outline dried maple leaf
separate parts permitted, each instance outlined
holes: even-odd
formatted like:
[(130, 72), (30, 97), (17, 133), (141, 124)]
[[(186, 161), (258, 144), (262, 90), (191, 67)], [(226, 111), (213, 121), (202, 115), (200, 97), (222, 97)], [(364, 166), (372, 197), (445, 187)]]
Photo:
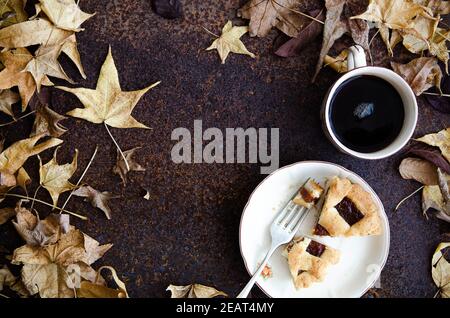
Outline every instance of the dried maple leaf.
[(227, 297), (227, 294), (214, 288), (199, 284), (190, 284), (192, 285), (183, 286), (169, 285), (166, 290), (171, 292), (171, 298), (213, 298), (218, 296), (222, 296)]
[[(130, 171), (146, 171), (144, 170), (146, 169), (136, 162), (135, 162), (133, 157), (136, 150), (140, 149), (142, 147), (136, 147), (129, 150), (123, 152), (124, 156), (123, 157), (119, 151), (118, 150), (116, 164), (113, 169), (114, 173), (119, 175), (123, 181), (124, 185), (126, 185), (127, 179), (127, 173)], [(127, 163), (128, 161), (129, 168), (128, 170), (127, 166), (124, 158), (125, 156)]]
[(247, 49), (243, 43), (240, 39), (244, 34), (248, 32), (248, 26), (232, 26), (232, 22), (228, 21), (224, 27), (223, 27), (221, 36), (216, 39), (206, 50), (217, 50), (223, 65), (230, 52), (238, 54), (243, 54), (255, 58), (255, 55), (247, 50)]
[(13, 144), (1, 153), (0, 154), (0, 173), (3, 173), (13, 175), (20, 169), (29, 157), (36, 155), (45, 150), (56, 146), (62, 143), (63, 141), (59, 139), (55, 138), (51, 138), (36, 145), (36, 143), (44, 136), (38, 135), (26, 139), (20, 140)]
[(39, 93), (42, 83), (46, 81), (47, 76), (63, 79), (70, 83), (75, 84), (67, 75), (62, 68), (58, 61), (59, 56), (61, 51), (61, 45), (55, 45), (53, 46), (42, 46), (35, 52), (35, 56), (29, 61), (24, 70), (30, 72), (36, 82), (37, 90)]
[(352, 19), (361, 19), (377, 23), (380, 34), (387, 47), (390, 54), (392, 55), (392, 49), (390, 43), (390, 29), (395, 30), (411, 29), (412, 22), (415, 17), (421, 14), (426, 14), (425, 7), (410, 0), (397, 1), (399, 0), (371, 0), (365, 12), (359, 15), (352, 17)]
[(78, 5), (74, 0), (39, 0), (40, 3), (36, 5), (37, 11), (42, 10), (53, 24), (59, 28), (71, 31), (79, 31), (84, 30), (79, 26), (83, 23), (90, 18), (96, 14), (92, 14), (86, 13), (81, 10)]
[(64, 165), (59, 165), (56, 158), (58, 148), (57, 148), (52, 159), (44, 165), (42, 165), (42, 161), (40, 159), (40, 167), (39, 171), (40, 179), (40, 185), (46, 189), (49, 193), (52, 199), (53, 204), (56, 208), (57, 202), (60, 194), (67, 191), (73, 190), (76, 186), (68, 181), (72, 176), (75, 172), (77, 168), (77, 164), (78, 150), (75, 150), (75, 154), (72, 162)]
[(74, 191), (72, 194), (76, 196), (85, 197), (90, 202), (92, 206), (98, 208), (103, 211), (107, 218), (111, 220), (111, 210), (107, 203), (111, 199), (118, 198), (118, 196), (114, 196), (109, 192), (101, 192), (89, 186), (82, 186)]
[(149, 128), (140, 123), (130, 115), (139, 100), (146, 92), (160, 83), (160, 82), (155, 83), (141, 90), (126, 92), (121, 90), (117, 70), (111, 52), (111, 48), (109, 48), (108, 54), (100, 72), (96, 89), (76, 88), (71, 88), (58, 86), (57, 88), (71, 93), (77, 96), (86, 108), (77, 108), (67, 113), (71, 116), (81, 118), (94, 123), (104, 123), (110, 126), (118, 128)]
[[(74, 297), (74, 289), (80, 279), (87, 279), (93, 282), (103, 281), (90, 266), (93, 262), (102, 256), (111, 245), (100, 246), (96, 241), (90, 238), (78, 230), (71, 228), (68, 232), (62, 235), (56, 243), (43, 247), (27, 245), (20, 247), (13, 252), (12, 264), (23, 264), (22, 271), (22, 280), (31, 295), (38, 293), (43, 298), (49, 297), (53, 298), (62, 297)], [(91, 240), (95, 243), (86, 243), (87, 240)]]
[(445, 221), (450, 222), (450, 194), (449, 190), (450, 186), (450, 175), (447, 174), (438, 169), (438, 181), (439, 185), (427, 186), (424, 187), (422, 195), (422, 208), (425, 215), (430, 208), (437, 210), (436, 218), (437, 217)]
[(416, 140), (425, 143), (431, 146), (438, 147), (440, 150), (442, 154), (446, 159), (446, 160), (450, 162), (450, 128), (446, 128), (434, 134), (428, 134)]
[(18, 102), (19, 102), (20, 98), (18, 94), (14, 92), (9, 89), (4, 89), (6, 90), (0, 90), (0, 111), (12, 117), (14, 117), (14, 113), (12, 109), (12, 105)]
[(265, 37), (274, 26), (286, 34), (292, 37), (296, 37), (306, 21), (302, 16), (295, 12), (302, 0), (249, 0), (243, 7), (239, 9), (237, 15), (245, 19), (249, 19), (249, 30), (250, 36), (254, 36)]
[(412, 179), (426, 185), (438, 185), (438, 178), (437, 167), (432, 163), (426, 160), (421, 159), (417, 158), (404, 158), (399, 167), (399, 171), (403, 179)]
[(392, 62), (391, 65), (394, 71), (404, 78), (409, 85), (417, 96), (421, 95), (425, 91), (434, 86), (436, 86), (440, 91), (440, 84), (442, 77), (442, 72), (440, 68), (436, 59), (431, 57), (421, 57), (413, 60), (407, 64), (401, 64)]
[(68, 129), (60, 124), (60, 120), (61, 121), (67, 118), (51, 109), (46, 105), (39, 104), (37, 107), (36, 112), (35, 120), (33, 126), (31, 136), (39, 135), (40, 134), (45, 136), (58, 137), (65, 133)]
[(43, 220), (41, 220), (27, 209), (21, 206), (20, 201), (15, 209), (16, 215), (16, 222), (13, 221), (13, 224), (19, 234), (26, 243), (27, 244), (33, 246), (44, 246), (56, 243), (62, 234), (69, 231), (69, 216), (65, 214), (51, 214)]
[(450, 243), (440, 243), (437, 248), (433, 255), (431, 263), (432, 265), (432, 276), (433, 280), (438, 288), (439, 289), (437, 295), (443, 298), (450, 298), (450, 261), (449, 263), (450, 255)]
[[(28, 103), (36, 90), (36, 84), (30, 72), (23, 72), (26, 66), (33, 58), (32, 54), (25, 48), (17, 49), (0, 53), (0, 60), (5, 67), (5, 69), (0, 72), (0, 89), (8, 89), (15, 86), (18, 87), (20, 96), (22, 101), (22, 112), (26, 109)], [(54, 85), (46, 78), (43, 84), (46, 85)]]

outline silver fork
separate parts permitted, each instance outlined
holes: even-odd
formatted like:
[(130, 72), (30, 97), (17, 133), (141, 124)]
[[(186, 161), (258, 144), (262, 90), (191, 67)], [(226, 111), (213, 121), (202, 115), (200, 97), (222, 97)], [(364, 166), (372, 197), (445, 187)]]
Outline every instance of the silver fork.
[(312, 208), (307, 210), (307, 208), (296, 205), (291, 199), (281, 212), (277, 215), (272, 224), (270, 229), (271, 237), (271, 246), (266, 256), (248, 283), (239, 294), (236, 298), (246, 298), (272, 255), (278, 247), (291, 241), (295, 235), (306, 216)]

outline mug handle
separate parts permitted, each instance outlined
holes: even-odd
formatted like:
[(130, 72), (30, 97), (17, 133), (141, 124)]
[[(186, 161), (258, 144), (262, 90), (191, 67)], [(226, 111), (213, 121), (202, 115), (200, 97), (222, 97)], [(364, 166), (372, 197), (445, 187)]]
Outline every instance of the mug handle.
[(366, 56), (363, 48), (359, 45), (353, 45), (355, 46), (351, 46), (348, 50), (347, 67), (348, 71), (350, 71), (356, 68), (367, 66), (366, 60)]

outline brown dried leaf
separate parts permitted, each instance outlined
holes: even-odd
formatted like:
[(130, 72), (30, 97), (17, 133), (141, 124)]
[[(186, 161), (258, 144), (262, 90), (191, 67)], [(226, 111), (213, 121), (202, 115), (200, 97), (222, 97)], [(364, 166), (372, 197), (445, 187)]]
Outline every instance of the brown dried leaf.
[(442, 154), (446, 159), (446, 160), (450, 162), (450, 128), (446, 128), (434, 134), (428, 134), (416, 140), (425, 143), (431, 146), (438, 147), (440, 150)]
[(232, 26), (232, 22), (228, 21), (224, 27), (223, 27), (221, 36), (214, 40), (214, 42), (205, 50), (217, 50), (223, 65), (230, 52), (237, 54), (243, 54), (255, 58), (255, 55), (248, 50), (240, 39), (244, 34), (248, 32), (248, 26)]
[(31, 178), (23, 167), (22, 167), (18, 170), (16, 178), (17, 184), (20, 187), (27, 193), (27, 184), (28, 186), (31, 182)]
[(16, 209), (7, 207), (5, 208), (0, 209), (0, 225), (4, 224), (5, 223), (10, 219), (16, 215)]
[(436, 86), (440, 91), (440, 84), (442, 76), (441, 70), (436, 59), (431, 57), (421, 57), (413, 60), (407, 64), (401, 64), (392, 62), (391, 65), (394, 71), (404, 78), (406, 82), (410, 85), (412, 89), (417, 96), (421, 95), (423, 92), (434, 86)]
[(292, 37), (297, 36), (299, 32), (309, 21), (299, 14), (291, 10), (297, 10), (302, 1), (300, 0), (249, 0), (243, 7), (239, 9), (237, 15), (245, 19), (249, 19), (249, 32), (250, 36), (265, 37), (274, 26), (286, 34)]
[(98, 241), (97, 241), (91, 237), (85, 234), (83, 234), (84, 238), (84, 246), (86, 253), (86, 257), (84, 261), (87, 265), (91, 265), (102, 257), (113, 245), (114, 244), (108, 244), (100, 245)]
[(336, 40), (340, 38), (340, 37), (349, 30), (346, 22), (341, 21), (341, 17), (344, 7), (346, 0), (325, 0), (325, 6), (327, 11), (326, 14), (323, 36), (322, 46), (321, 50), (319, 54), (319, 58), (314, 75), (312, 81), (314, 81), (322, 67), (325, 56), (326, 56)]
[(118, 196), (114, 196), (109, 192), (101, 192), (89, 186), (82, 186), (74, 191), (72, 194), (76, 196), (85, 197), (90, 202), (93, 207), (98, 208), (103, 211), (107, 218), (111, 220), (111, 210), (107, 203), (111, 199), (118, 198)]
[(333, 57), (328, 55), (325, 56), (324, 61), (324, 66), (328, 66), (335, 70), (336, 72), (341, 73), (346, 72), (347, 70), (347, 64), (348, 50), (343, 50), (337, 57)]
[(214, 288), (199, 284), (193, 284), (191, 285), (183, 286), (169, 285), (166, 290), (171, 292), (171, 298), (213, 298), (218, 296), (222, 296), (227, 297), (227, 294)]
[(45, 105), (39, 104), (36, 110), (36, 115), (31, 135), (30, 136), (40, 135), (55, 137), (59, 137), (67, 131), (67, 128), (66, 128), (59, 123), (68, 117), (59, 114)]
[(450, 298), (450, 262), (448, 261), (450, 258), (450, 243), (440, 243), (437, 248), (433, 255), (431, 263), (432, 265), (431, 269), (432, 273), (432, 277), (434, 282), (439, 289), (438, 295), (443, 298)]
[(77, 163), (78, 151), (76, 148), (74, 157), (71, 163), (68, 163), (63, 165), (59, 165), (57, 161), (57, 152), (59, 148), (56, 148), (53, 158), (43, 166), (41, 159), (39, 157), (40, 165), (39, 173), (40, 177), (40, 185), (46, 189), (49, 193), (52, 199), (53, 204), (56, 208), (57, 202), (60, 194), (67, 191), (73, 190), (76, 186), (69, 182), (69, 180), (75, 172), (77, 168)]
[(414, 158), (404, 158), (399, 167), (399, 171), (403, 179), (412, 179), (417, 181), (425, 185), (438, 185), (438, 180), (437, 167), (430, 162), (422, 159)]
[(112, 289), (105, 286), (97, 284), (96, 282), (92, 283), (88, 282), (82, 282), (77, 292), (78, 297), (83, 298), (128, 298), (128, 294), (127, 292), (125, 283), (118, 277), (117, 273), (113, 267), (109, 266), (104, 266), (99, 269), (98, 275), (100, 275), (103, 270), (108, 270), (111, 274), (114, 281), (118, 287), (118, 289)]
[(0, 111), (12, 117), (14, 117), (14, 113), (12, 109), (12, 105), (20, 101), (20, 96), (16, 93), (12, 91), (9, 89), (1, 89), (0, 92)]
[[(292, 38), (278, 48), (275, 52), (276, 55), (283, 57), (288, 57), (298, 55), (302, 49), (319, 35), (320, 35), (323, 29), (323, 25), (313, 20), (312, 20), (301, 29), (297, 36)], [(311, 12), (311, 16), (313, 16), (317, 19), (322, 21), (325, 19), (325, 15), (324, 10), (315, 10), (317, 11)]]
[(124, 184), (125, 185), (126, 185), (127, 179), (127, 173), (130, 171), (145, 171), (145, 168), (141, 166), (141, 165), (134, 161), (134, 157), (133, 157), (136, 150), (140, 149), (142, 147), (136, 147), (129, 150), (123, 152), (126, 159), (129, 165), (130, 170), (128, 170), (125, 162), (119, 151), (117, 151), (117, 159), (116, 164), (113, 168), (113, 173), (118, 174), (121, 178)]
[(28, 245), (35, 246), (44, 246), (56, 243), (62, 234), (69, 231), (69, 216), (65, 214), (50, 214), (45, 220), (41, 220), (25, 208), (21, 207), (19, 203), (15, 210), (16, 214), (16, 222), (13, 221), (14, 226), (19, 234)]

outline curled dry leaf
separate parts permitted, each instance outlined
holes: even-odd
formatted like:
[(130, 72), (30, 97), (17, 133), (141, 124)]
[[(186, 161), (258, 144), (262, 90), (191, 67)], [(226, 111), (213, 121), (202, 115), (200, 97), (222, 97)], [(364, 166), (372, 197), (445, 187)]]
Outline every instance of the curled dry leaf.
[(440, 150), (442, 154), (446, 159), (446, 160), (450, 162), (450, 128), (447, 128), (442, 130), (437, 133), (432, 134), (428, 134), (416, 140), (425, 143), (431, 146), (438, 147)]
[(117, 155), (117, 159), (116, 164), (113, 168), (113, 173), (118, 174), (121, 178), (124, 184), (125, 185), (126, 185), (127, 179), (127, 173), (130, 171), (145, 171), (145, 168), (141, 166), (141, 165), (134, 161), (134, 152), (142, 147), (136, 147), (129, 150), (123, 152), (124, 155), (127, 161), (129, 166), (129, 170), (128, 170), (124, 159), (118, 150)]
[(304, 17), (293, 11), (298, 9), (299, 4), (301, 4), (302, 0), (249, 0), (243, 7), (239, 9), (237, 15), (245, 19), (249, 19), (249, 32), (250, 36), (265, 37), (274, 26), (286, 34), (292, 37), (296, 37), (304, 25), (306, 21)]
[(12, 91), (9, 89), (3, 89), (1, 90), (0, 91), (0, 111), (12, 117), (14, 117), (14, 113), (12, 109), (12, 105), (20, 101), (20, 96), (16, 93)]
[(218, 296), (222, 296), (227, 297), (227, 294), (214, 288), (199, 284), (190, 284), (192, 285), (183, 286), (169, 285), (166, 290), (171, 292), (171, 298), (213, 298)]
[(98, 208), (103, 211), (107, 218), (111, 220), (111, 210), (107, 203), (111, 199), (118, 198), (118, 196), (114, 196), (109, 192), (101, 192), (91, 187), (86, 185), (79, 188), (74, 191), (73, 195), (81, 197), (85, 197), (91, 204), (94, 207)]
[(36, 5), (37, 11), (42, 10), (53, 24), (59, 28), (71, 31), (79, 31), (84, 30), (80, 28), (81, 24), (93, 16), (94, 14), (85, 13), (79, 8), (78, 3), (73, 0), (39, 0), (40, 3)]
[(449, 191), (450, 183), (450, 175), (447, 174), (438, 169), (438, 181), (439, 185), (431, 186), (425, 186), (423, 190), (422, 197), (422, 206), (424, 214), (431, 208), (437, 210), (436, 216), (441, 219), (445, 221), (450, 222), (450, 195)]
[(417, 181), (425, 185), (438, 185), (438, 178), (437, 167), (432, 163), (428, 161), (422, 159), (416, 158), (404, 158), (399, 167), (399, 171), (403, 179), (412, 179)]
[(0, 173), (5, 174), (14, 175), (23, 165), (29, 157), (36, 155), (45, 150), (56, 146), (62, 143), (63, 141), (59, 139), (55, 138), (51, 138), (42, 142), (38, 144), (36, 143), (44, 136), (40, 135), (37, 135), (32, 137), (18, 141), (9, 147), (0, 154)]
[(17, 184), (20, 187), (27, 193), (27, 186), (31, 183), (31, 179), (26, 170), (22, 167), (18, 170), (16, 178)]
[(30, 136), (41, 135), (55, 137), (59, 137), (64, 134), (68, 130), (59, 122), (67, 118), (51, 109), (46, 105), (39, 104), (37, 107), (36, 112), (35, 120), (33, 125), (32, 132)]
[(118, 288), (116, 289), (109, 288), (103, 285), (86, 281), (81, 282), (80, 287), (77, 291), (77, 296), (81, 298), (128, 298), (128, 294), (127, 292), (125, 283), (118, 277), (117, 273), (113, 267), (108, 266), (104, 266), (99, 269), (98, 275), (100, 275), (103, 270), (107, 270), (111, 272), (112, 277)]
[(394, 71), (404, 78), (409, 85), (417, 96), (421, 95), (425, 91), (434, 86), (440, 90), (440, 84), (442, 77), (442, 73), (440, 68), (436, 59), (432, 57), (421, 57), (413, 60), (407, 64), (401, 64), (392, 62), (391, 65)]
[(431, 162), (445, 172), (450, 174), (450, 163), (445, 159), (441, 153), (438, 148), (433, 147), (421, 142), (414, 141), (404, 149), (404, 153), (410, 155), (414, 155)]
[(110, 126), (118, 128), (149, 128), (137, 121), (131, 114), (139, 99), (149, 90), (159, 84), (159, 82), (153, 84), (141, 90), (126, 92), (121, 90), (117, 70), (111, 52), (111, 48), (109, 48), (108, 54), (100, 72), (96, 89), (76, 88), (71, 88), (58, 86), (57, 88), (73, 94), (82, 102), (85, 108), (77, 108), (69, 112), (68, 115), (84, 119), (93, 123), (104, 123)]
[(16, 210), (13, 208), (8, 207), (0, 209), (0, 225), (4, 224), (10, 219), (16, 215)]
[(362, 19), (376, 23), (382, 38), (387, 47), (390, 54), (392, 55), (391, 39), (390, 30), (399, 30), (410, 29), (414, 18), (419, 15), (426, 14), (425, 7), (410, 0), (397, 1), (399, 0), (371, 0), (365, 12), (359, 15), (352, 17), (352, 19)]
[(183, 9), (182, 4), (179, 0), (152, 0), (152, 8), (155, 12), (155, 13), (164, 18), (169, 19), (174, 19), (182, 17), (183, 13)]
[(75, 150), (75, 154), (72, 162), (64, 165), (59, 165), (57, 161), (57, 155), (58, 147), (54, 153), (53, 157), (50, 161), (43, 165), (40, 159), (40, 167), (39, 171), (40, 179), (40, 185), (46, 189), (49, 193), (52, 198), (53, 204), (56, 208), (57, 202), (60, 194), (67, 191), (73, 190), (75, 187), (69, 180), (75, 172), (77, 168), (77, 164), (78, 150)]
[[(288, 57), (298, 55), (303, 48), (321, 34), (323, 29), (323, 25), (316, 21), (312, 20), (303, 27), (297, 35), (289, 40), (278, 48), (275, 52), (275, 54), (281, 57)], [(310, 13), (310, 15), (321, 21), (325, 20), (325, 14), (324, 10), (317, 10)]]
[(64, 214), (51, 214), (43, 220), (40, 220), (37, 215), (35, 215), (25, 208), (21, 207), (20, 201), (15, 209), (16, 217), (16, 222), (13, 221), (14, 226), (19, 234), (26, 243), (31, 246), (44, 246), (56, 243), (62, 234), (69, 231), (69, 216)]
[(437, 295), (443, 298), (450, 298), (450, 261), (449, 263), (450, 255), (450, 243), (440, 243), (437, 248), (433, 255), (431, 263), (432, 265), (431, 269), (432, 273), (432, 277), (434, 282), (439, 289)]
[(10, 25), (25, 21), (28, 19), (27, 14), (24, 9), (27, 0), (0, 0), (0, 16), (2, 17), (0, 27), (6, 27)]
[(248, 26), (233, 26), (231, 21), (228, 21), (224, 27), (223, 27), (221, 36), (216, 39), (206, 50), (217, 50), (223, 65), (230, 52), (238, 54), (243, 54), (255, 58), (255, 55), (247, 50), (247, 49), (243, 43), (240, 39), (244, 34), (248, 32)]

